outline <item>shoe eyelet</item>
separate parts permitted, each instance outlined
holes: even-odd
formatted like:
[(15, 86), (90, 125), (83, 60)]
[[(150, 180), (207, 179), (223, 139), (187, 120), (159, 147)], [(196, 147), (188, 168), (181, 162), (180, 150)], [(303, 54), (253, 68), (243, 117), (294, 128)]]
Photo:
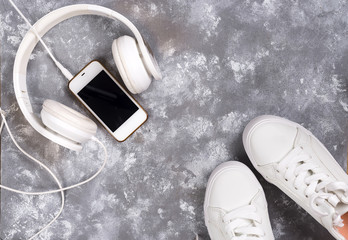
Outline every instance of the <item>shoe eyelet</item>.
[(309, 198), (309, 196), (307, 195), (304, 196), (307, 198)]
[(285, 178), (285, 181), (288, 182), (288, 179)]

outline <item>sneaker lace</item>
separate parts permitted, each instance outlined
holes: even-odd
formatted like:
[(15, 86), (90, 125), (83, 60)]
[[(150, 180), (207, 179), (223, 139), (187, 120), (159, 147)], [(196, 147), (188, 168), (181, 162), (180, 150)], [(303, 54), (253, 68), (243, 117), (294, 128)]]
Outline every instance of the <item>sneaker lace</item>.
[[(293, 183), (295, 190), (302, 190), (306, 198), (308, 198), (312, 209), (321, 216), (326, 216), (333, 212), (332, 219), (333, 225), (337, 227), (343, 227), (343, 221), (340, 214), (334, 209), (339, 203), (348, 204), (348, 185), (344, 182), (340, 182), (335, 180), (325, 173), (322, 168), (313, 162), (312, 157), (301, 147), (296, 147), (282, 160), (280, 162), (276, 168), (277, 172), (281, 173), (286, 181)], [(330, 207), (329, 212), (325, 212), (322, 208), (324, 202), (328, 202)]]
[(249, 205), (237, 209), (232, 211), (228, 213), (223, 216), (223, 221), (225, 224), (225, 229), (227, 234), (231, 240), (263, 240), (264, 232), (260, 226), (261, 222), (261, 217), (257, 214), (257, 210), (255, 206)]

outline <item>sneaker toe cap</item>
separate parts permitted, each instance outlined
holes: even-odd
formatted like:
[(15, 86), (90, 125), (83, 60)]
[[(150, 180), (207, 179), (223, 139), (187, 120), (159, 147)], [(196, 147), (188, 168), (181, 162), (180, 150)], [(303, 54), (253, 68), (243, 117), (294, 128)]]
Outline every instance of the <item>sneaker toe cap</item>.
[(232, 168), (227, 168), (220, 172), (215, 178), (212, 184), (211, 191), (209, 199), (209, 203), (210, 207), (215, 207), (230, 211), (239, 207), (244, 206), (250, 203), (253, 198), (259, 191), (262, 188), (253, 174), (250, 170), (244, 171), (244, 169)]
[(260, 166), (280, 161), (288, 153), (293, 149), (295, 140), (297, 133), (297, 127), (285, 121), (285, 119), (283, 123), (280, 118), (273, 121), (265, 121), (263, 118), (263, 121), (250, 123), (254, 125), (247, 133), (245, 144), (250, 158), (252, 155), (252, 160), (256, 162)]

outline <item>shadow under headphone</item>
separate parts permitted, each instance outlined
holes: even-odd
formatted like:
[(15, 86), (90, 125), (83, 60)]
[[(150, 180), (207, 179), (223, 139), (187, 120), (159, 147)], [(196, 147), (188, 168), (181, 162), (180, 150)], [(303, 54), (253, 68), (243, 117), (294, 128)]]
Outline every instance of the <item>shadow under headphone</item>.
[(13, 78), (15, 95), (20, 109), (27, 120), (34, 129), (47, 138), (60, 145), (75, 151), (81, 150), (83, 143), (90, 139), (96, 134), (97, 126), (95, 122), (73, 109), (53, 100), (44, 100), (43, 107), (41, 113), (41, 119), (34, 113), (30, 102), (27, 88), (26, 79), (27, 67), (30, 56), (39, 39), (37, 35), (42, 36), (56, 25), (65, 20), (75, 16), (84, 15), (98, 15), (121, 21), (131, 30), (135, 37), (126, 36), (122, 36), (113, 41), (112, 46), (112, 51), (113, 57), (119, 72), (128, 90), (134, 94), (140, 93), (144, 91), (149, 87), (152, 77), (155, 79), (161, 79), (161, 74), (157, 63), (151, 51), (146, 44), (137, 28), (124, 16), (110, 9), (101, 6), (86, 4), (78, 4), (64, 7), (53, 11), (43, 17), (35, 23), (33, 27), (27, 32), (20, 45), (15, 58), (13, 73)]

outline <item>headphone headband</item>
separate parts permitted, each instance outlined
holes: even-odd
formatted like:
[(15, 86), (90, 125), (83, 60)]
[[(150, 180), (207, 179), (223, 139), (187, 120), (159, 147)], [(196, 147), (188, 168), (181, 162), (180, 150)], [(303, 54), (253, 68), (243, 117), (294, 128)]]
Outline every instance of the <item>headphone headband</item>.
[[(27, 67), (30, 55), (35, 47), (39, 40), (33, 31), (33, 29), (30, 29), (23, 39), (18, 49), (14, 63), (13, 78), (15, 95), (20, 109), (27, 120), (31, 124), (34, 129), (44, 136), (57, 143), (63, 146), (76, 151), (81, 150), (82, 146), (78, 143), (72, 141), (46, 128), (42, 122), (33, 112), (27, 89), (26, 79)], [(124, 16), (108, 8), (96, 5), (86, 4), (78, 4), (60, 8), (49, 13), (36, 22), (33, 26), (41, 37), (52, 28), (56, 25), (65, 20), (75, 16), (86, 15), (98, 15), (121, 21), (123, 23), (132, 31), (136, 39), (145, 64), (148, 70), (153, 76), (156, 79), (160, 79), (161, 76), (159, 71), (153, 63), (152, 57), (149, 53), (147, 49), (140, 33), (134, 25)]]

